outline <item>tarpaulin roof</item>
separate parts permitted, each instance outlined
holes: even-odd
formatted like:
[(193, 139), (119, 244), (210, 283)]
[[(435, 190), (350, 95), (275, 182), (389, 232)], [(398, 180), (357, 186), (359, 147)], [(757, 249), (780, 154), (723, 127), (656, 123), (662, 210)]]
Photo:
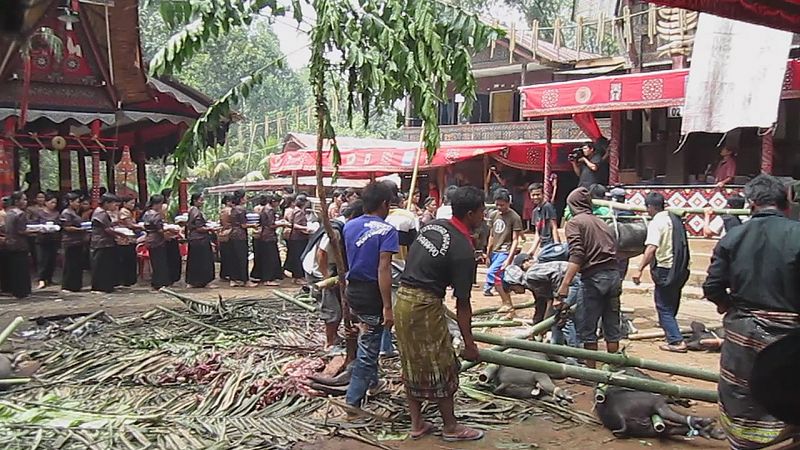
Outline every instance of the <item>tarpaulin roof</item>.
[(707, 12), (722, 17), (800, 33), (800, 0), (772, 0), (768, 1), (760, 0), (653, 0), (653, 3), (697, 11)]
[[(241, 182), (215, 186), (208, 188), (207, 192), (214, 194), (232, 192), (242, 189), (248, 191), (265, 191), (279, 189), (285, 187), (293, 186), (293, 181), (291, 177), (282, 177), (250, 182)], [(352, 188), (358, 189), (363, 188), (369, 183), (370, 179), (347, 179), (341, 178), (333, 179), (329, 177), (325, 177), (322, 184), (326, 187), (341, 188), (341, 189)], [(312, 176), (298, 177), (297, 181), (297, 185), (301, 187), (316, 187), (316, 178)]]
[[(523, 117), (527, 118), (589, 112), (614, 111), (679, 106), (684, 104), (685, 90), (689, 69), (671, 70), (602, 77), (520, 87), (523, 106)], [(783, 89), (782, 98), (800, 98), (800, 61), (792, 60), (787, 63), (787, 69)]]
[[(444, 142), (429, 163), (426, 152), (422, 151), (420, 155), (419, 166), (422, 170), (446, 166), (478, 156), (491, 155), (507, 165), (528, 170), (543, 171), (545, 142), (540, 140), (512, 140), (508, 141), (460, 141)], [(404, 142), (398, 147), (389, 147), (346, 149), (341, 149), (341, 162), (338, 172), (345, 177), (362, 177), (366, 174), (377, 174), (405, 173), (413, 171), (415, 157), (417, 152), (417, 143)], [(300, 175), (312, 174), (315, 170), (315, 152), (301, 150), (286, 152), (270, 156), (270, 175), (284, 175), (296, 172)], [(584, 141), (554, 141), (554, 151), (551, 157), (552, 170), (569, 170), (570, 166), (566, 158), (566, 152)], [(328, 174), (332, 173), (331, 155), (327, 150), (323, 155), (323, 173)]]

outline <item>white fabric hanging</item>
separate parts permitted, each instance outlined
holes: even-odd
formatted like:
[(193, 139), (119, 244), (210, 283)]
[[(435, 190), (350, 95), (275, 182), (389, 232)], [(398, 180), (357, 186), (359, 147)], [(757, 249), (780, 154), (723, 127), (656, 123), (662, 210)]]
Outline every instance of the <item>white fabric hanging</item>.
[(792, 37), (792, 33), (761, 26), (727, 19), (703, 13), (699, 19), (686, 91), (685, 105), (683, 113), (682, 134), (698, 132), (724, 133), (738, 127), (757, 127), (768, 128), (777, 120), (778, 108)]

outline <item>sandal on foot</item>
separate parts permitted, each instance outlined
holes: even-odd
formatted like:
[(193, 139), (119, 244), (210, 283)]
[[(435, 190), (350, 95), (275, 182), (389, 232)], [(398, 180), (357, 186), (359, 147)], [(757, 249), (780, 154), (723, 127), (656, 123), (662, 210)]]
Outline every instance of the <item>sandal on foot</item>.
[(474, 441), (479, 440), (483, 438), (485, 433), (481, 430), (474, 429), (472, 428), (464, 427), (461, 431), (455, 434), (449, 434), (443, 433), (442, 436), (443, 440), (447, 442)]
[(687, 353), (688, 349), (685, 343), (684, 343), (674, 345), (672, 344), (664, 344), (658, 347), (660, 350), (669, 352), (680, 353)]
[(507, 313), (513, 312), (514, 310), (513, 306), (506, 305), (502, 305), (497, 311), (498, 314)]
[(410, 435), (411, 439), (416, 440), (420, 439), (427, 435), (432, 433), (434, 429), (434, 425), (432, 423), (425, 421), (422, 430), (416, 431), (411, 431), (409, 435)]

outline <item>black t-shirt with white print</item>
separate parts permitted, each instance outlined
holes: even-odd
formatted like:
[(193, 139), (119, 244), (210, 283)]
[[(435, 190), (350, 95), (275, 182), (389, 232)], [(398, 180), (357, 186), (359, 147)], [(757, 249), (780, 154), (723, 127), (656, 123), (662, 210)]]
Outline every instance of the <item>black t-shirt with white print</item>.
[(473, 274), (476, 264), (473, 245), (464, 234), (457, 229), (449, 220), (435, 220), (422, 228), (409, 250), (406, 260), (405, 270), (400, 279), (401, 284), (430, 291), (440, 297), (444, 297), (448, 286), (452, 286), (454, 290), (453, 294), (457, 299), (466, 300), (470, 299), (473, 280)]

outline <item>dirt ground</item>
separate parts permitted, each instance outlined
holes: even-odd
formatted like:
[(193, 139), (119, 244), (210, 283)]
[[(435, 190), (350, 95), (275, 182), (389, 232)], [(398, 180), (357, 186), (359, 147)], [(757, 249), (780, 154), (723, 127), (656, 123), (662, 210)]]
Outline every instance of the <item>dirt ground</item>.
[[(445, 443), (433, 435), (418, 441), (385, 441), (382, 445), (398, 449), (517, 449), (536, 448), (549, 449), (562, 448), (614, 450), (647, 447), (671, 449), (727, 448), (724, 442), (699, 439), (662, 441), (633, 439), (617, 440), (604, 428), (566, 423), (561, 425), (538, 417), (515, 425), (504, 431), (490, 431), (481, 442), (458, 444)], [(139, 286), (113, 294), (63, 294), (54, 288), (37, 291), (30, 298), (22, 300), (0, 297), (0, 327), (4, 327), (17, 316), (30, 318), (91, 313), (101, 309), (111, 316), (118, 317), (143, 313), (161, 305), (176, 309), (184, 308), (179, 301), (163, 294), (152, 291), (142, 282)], [(635, 356), (683, 365), (717, 370), (719, 354), (703, 353), (673, 354), (660, 351), (657, 346), (663, 341), (657, 339), (642, 341), (625, 341), (626, 352)], [(201, 300), (214, 300), (220, 296), (226, 300), (262, 298), (266, 301), (279, 301), (271, 294), (272, 288), (236, 288), (223, 287), (216, 289), (191, 289), (175, 288), (175, 290)], [(625, 293), (622, 300), (624, 307), (633, 308), (634, 325), (642, 332), (657, 327), (652, 297), (644, 294)], [(720, 320), (712, 304), (703, 300), (684, 299), (679, 317), (682, 326), (696, 319), (708, 324), (718, 324)], [(371, 448), (367, 444), (336, 438), (298, 447), (304, 449), (318, 449), (322, 450)], [(586, 411), (592, 410), (590, 387), (561, 384), (576, 396), (576, 408)], [(477, 287), (474, 291), (473, 309), (498, 305), (499, 297), (485, 297)], [(717, 406), (698, 402), (687, 412), (692, 415), (717, 416)], [(710, 383), (655, 374), (656, 377), (697, 387), (714, 388)], [(299, 288), (287, 280), (278, 289), (288, 293), (295, 293)], [(514, 296), (515, 302), (520, 303), (531, 300), (528, 294)], [(519, 310), (519, 317), (529, 318), (533, 309)], [(516, 329), (506, 328), (493, 331), (504, 334), (512, 334)]]

